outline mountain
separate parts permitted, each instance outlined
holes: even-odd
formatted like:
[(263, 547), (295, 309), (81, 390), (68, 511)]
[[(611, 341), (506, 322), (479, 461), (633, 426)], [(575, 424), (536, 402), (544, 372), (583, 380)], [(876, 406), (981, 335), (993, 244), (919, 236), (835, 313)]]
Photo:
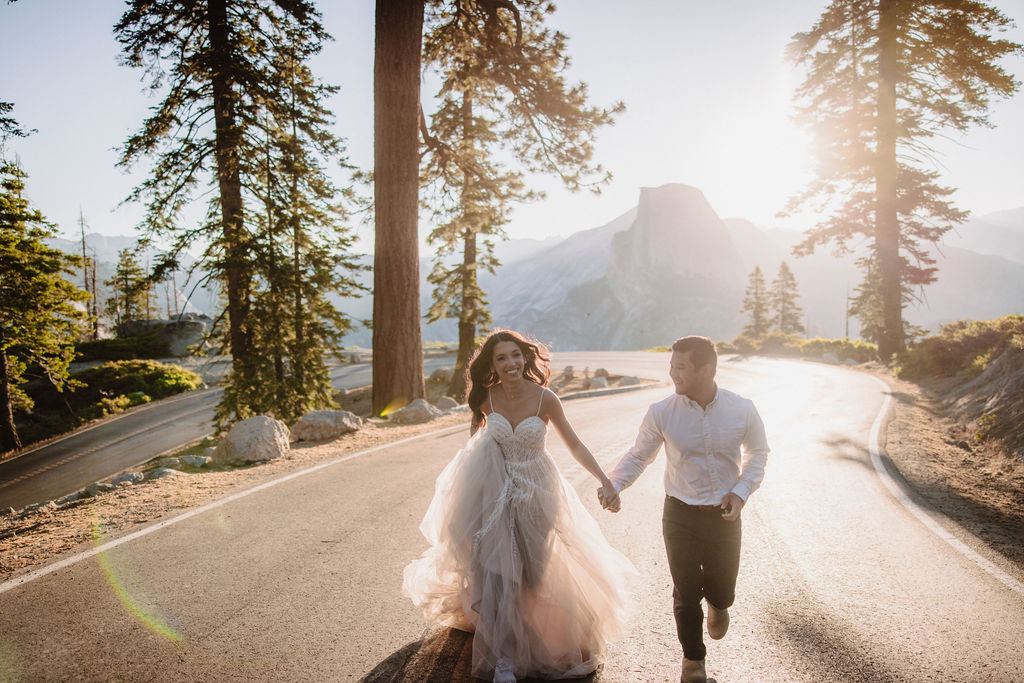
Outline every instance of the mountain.
[(993, 213), (970, 219), (962, 225), (948, 232), (943, 239), (943, 244), (955, 248), (968, 250), (982, 254), (999, 256), (1011, 261), (1024, 264), (1024, 207)]
[[(827, 248), (798, 259), (791, 250), (804, 236), (796, 230), (766, 229), (739, 218), (720, 219), (698, 188), (677, 184), (641, 189), (637, 206), (600, 227), (579, 231), (563, 239), (506, 241), (495, 246), (501, 264), (495, 274), (481, 273), (480, 284), (487, 294), (494, 326), (521, 329), (559, 350), (588, 349), (634, 349), (666, 344), (678, 336), (694, 333), (727, 340), (736, 336), (747, 322), (740, 309), (749, 274), (759, 265), (769, 284), (777, 275), (780, 263), (785, 259), (797, 280), (809, 336), (858, 336), (858, 321), (846, 317), (846, 300), (862, 280), (852, 255), (836, 257)], [(904, 315), (910, 322), (935, 332), (940, 324), (966, 318), (987, 319), (1024, 311), (1024, 212), (1023, 208), (975, 218), (931, 251), (938, 261), (938, 281), (925, 288), (922, 301), (908, 306)], [(101, 281), (110, 277), (120, 249), (134, 247), (134, 238), (87, 235), (87, 245), (100, 261), (101, 298), (106, 298)], [(372, 318), (372, 296), (335, 300), (337, 307), (356, 321)], [(215, 287), (202, 287), (191, 293), (190, 310), (216, 315), (219, 304)], [(444, 320), (423, 326), (424, 341), (457, 341), (457, 321)], [(432, 264), (429, 255), (420, 261), (422, 311), (430, 307), (433, 288), (425, 281)], [(360, 326), (344, 338), (345, 345), (371, 346), (371, 329)], [(80, 244), (72, 240), (54, 240), (57, 247), (80, 254)], [(373, 274), (367, 270), (356, 278), (371, 288)], [(190, 293), (179, 279), (180, 300)], [(372, 255), (365, 255), (361, 262), (372, 265)]]
[[(186, 253), (181, 256), (181, 269), (175, 273), (172, 292), (172, 283), (159, 284), (154, 288), (157, 311), (156, 317), (170, 317), (167, 310), (173, 312), (201, 313), (216, 317), (219, 310), (219, 295), (215, 284), (207, 284), (206, 273), (196, 272), (189, 278), (186, 272), (197, 262), (194, 257)], [(113, 277), (121, 250), (136, 248), (138, 238), (129, 236), (108, 236), (97, 233), (85, 235), (86, 251), (90, 258), (95, 259), (97, 266), (96, 281), (100, 306), (104, 306), (111, 293), (110, 288), (103, 283)], [(47, 241), (48, 245), (70, 254), (82, 255), (82, 244), (80, 240), (54, 238)], [(138, 257), (140, 263), (145, 270), (156, 258), (158, 250), (149, 249), (142, 252)], [(80, 288), (84, 287), (82, 269), (78, 267), (70, 280)]]
[(670, 341), (698, 321), (709, 336), (721, 337), (735, 329), (743, 290), (741, 265), (729, 231), (698, 189), (680, 184), (642, 189), (638, 206), (604, 226), (574, 234), (548, 250), (501, 267), (493, 283), (481, 281), (490, 297), (495, 325), (521, 329), (561, 350), (642, 348)]

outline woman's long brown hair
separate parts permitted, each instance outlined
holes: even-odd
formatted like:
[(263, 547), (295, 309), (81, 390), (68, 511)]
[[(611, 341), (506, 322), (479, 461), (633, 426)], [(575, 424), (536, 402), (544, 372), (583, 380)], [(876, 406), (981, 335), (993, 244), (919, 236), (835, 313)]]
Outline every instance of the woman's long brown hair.
[(467, 384), (471, 387), (468, 395), (467, 402), (473, 414), (473, 425), (478, 425), (483, 421), (484, 417), (481, 407), (489, 388), (499, 382), (493, 367), (493, 354), (495, 345), (500, 342), (515, 342), (520, 349), (524, 357), (523, 377), (542, 386), (547, 386), (550, 375), (550, 359), (547, 348), (543, 344), (526, 338), (513, 330), (499, 330), (490, 334), (484, 342), (477, 350), (467, 368)]

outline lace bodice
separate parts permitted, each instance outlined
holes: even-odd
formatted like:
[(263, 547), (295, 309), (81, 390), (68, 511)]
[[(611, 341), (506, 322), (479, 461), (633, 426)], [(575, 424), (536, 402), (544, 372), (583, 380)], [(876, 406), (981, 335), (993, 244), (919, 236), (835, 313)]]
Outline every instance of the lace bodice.
[(526, 460), (543, 452), (545, 444), (546, 430), (546, 423), (538, 416), (527, 417), (514, 428), (508, 420), (501, 413), (492, 412), (488, 417), (488, 428), (492, 436), (499, 446), (507, 461)]

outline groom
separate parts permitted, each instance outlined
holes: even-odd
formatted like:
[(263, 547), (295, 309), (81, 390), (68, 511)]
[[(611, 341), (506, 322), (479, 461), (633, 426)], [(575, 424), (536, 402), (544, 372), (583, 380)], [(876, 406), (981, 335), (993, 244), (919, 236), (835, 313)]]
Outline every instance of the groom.
[[(673, 599), (677, 633), (684, 652), (681, 681), (688, 683), (706, 682), (702, 599), (708, 600), (707, 634), (713, 639), (723, 638), (729, 626), (728, 608), (733, 604), (739, 564), (741, 533), (740, 513), (750, 494), (758, 488), (763, 477), (768, 448), (763, 424), (752, 402), (715, 384), (717, 353), (713, 342), (706, 337), (688, 336), (673, 342), (669, 377), (675, 386), (675, 394), (649, 407), (634, 444), (608, 476), (618, 492), (630, 486), (655, 457), (663, 443), (667, 457), (663, 532), (674, 589)], [(619, 497), (606, 501), (598, 490), (602, 505), (615, 513), (619, 508)]]

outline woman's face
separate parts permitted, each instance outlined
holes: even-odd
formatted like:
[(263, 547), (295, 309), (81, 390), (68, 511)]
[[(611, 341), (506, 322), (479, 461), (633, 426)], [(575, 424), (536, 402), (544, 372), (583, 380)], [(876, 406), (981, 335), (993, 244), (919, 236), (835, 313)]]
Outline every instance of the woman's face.
[(498, 377), (499, 381), (514, 380), (521, 379), (525, 363), (525, 359), (519, 345), (511, 341), (499, 341), (494, 348), (492, 358), (492, 368)]

